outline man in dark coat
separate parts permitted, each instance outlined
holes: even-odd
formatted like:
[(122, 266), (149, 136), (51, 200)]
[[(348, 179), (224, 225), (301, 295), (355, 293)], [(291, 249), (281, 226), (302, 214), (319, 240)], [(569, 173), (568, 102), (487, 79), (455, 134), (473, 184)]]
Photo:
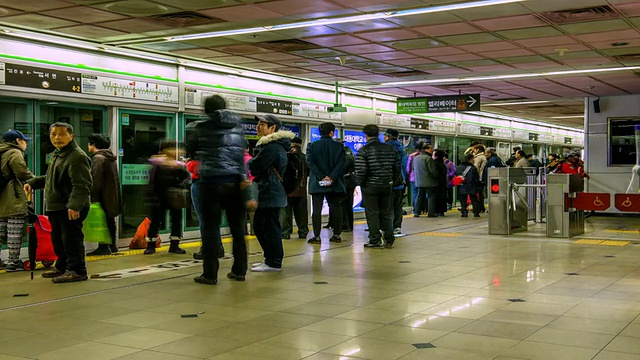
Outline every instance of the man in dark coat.
[(485, 150), (485, 155), (487, 162), (483, 172), (481, 180), (484, 185), (488, 184), (488, 174), (490, 168), (500, 168), (506, 166), (500, 158), (496, 153), (496, 148), (490, 147)]
[(291, 149), (289, 152), (288, 160), (297, 162), (296, 168), (298, 171), (296, 185), (296, 189), (288, 195), (288, 205), (281, 212), (280, 220), (282, 229), (283, 239), (290, 239), (293, 228), (293, 220), (294, 216), (298, 229), (298, 239), (306, 239), (309, 231), (308, 223), (307, 192), (307, 181), (309, 170), (306, 161), (306, 155), (302, 150), (302, 139), (295, 137), (291, 142)]
[(309, 192), (312, 196), (312, 218), (314, 237), (308, 240), (308, 244), (320, 244), (321, 223), (322, 217), (321, 210), (325, 198), (330, 209), (333, 232), (330, 242), (341, 243), (342, 219), (342, 202), (346, 191), (344, 179), (345, 155), (343, 145), (333, 140), (335, 124), (327, 122), (319, 125), (321, 138), (307, 146), (307, 163), (310, 169), (309, 184)]
[(117, 158), (109, 148), (112, 145), (110, 139), (106, 136), (99, 134), (93, 134), (89, 136), (88, 152), (92, 155), (92, 171), (93, 184), (91, 194), (91, 201), (99, 203), (104, 211), (106, 216), (106, 224), (111, 236), (111, 244), (106, 244), (100, 243), (97, 249), (87, 254), (88, 256), (101, 255), (107, 255), (118, 252), (118, 248), (116, 244), (116, 217), (122, 213), (122, 200), (117, 165)]
[[(418, 193), (416, 204), (416, 209), (414, 209), (414, 217), (419, 217), (421, 212), (427, 208), (428, 210), (428, 217), (437, 217), (435, 209), (436, 205), (436, 191), (438, 183), (438, 172), (433, 159), (432, 156), (433, 149), (431, 145), (425, 144), (422, 154), (421, 154), (415, 158), (413, 163), (415, 176), (415, 182)], [(426, 200), (428, 203), (428, 207), (423, 206)]]
[(393, 195), (392, 208), (394, 215), (393, 226), (394, 230), (394, 234), (400, 234), (402, 225), (404, 196), (406, 180), (406, 173), (407, 155), (405, 151), (402, 142), (398, 140), (399, 134), (397, 130), (393, 129), (387, 129), (384, 136), (385, 143), (393, 146), (397, 154), (397, 163), (401, 170), (394, 179), (393, 186)]
[(45, 189), (45, 210), (49, 218), (52, 230), (51, 235), (54, 250), (58, 258), (54, 270), (45, 272), (41, 275), (46, 278), (52, 278), (52, 283), (62, 283), (88, 280), (85, 260), (83, 222), (89, 211), (92, 182), (91, 171), (91, 161), (84, 151), (82, 151), (74, 140), (74, 129), (70, 124), (58, 122), (51, 125), (50, 130), (50, 141), (56, 149), (53, 153), (45, 176), (36, 177), (28, 181), (23, 188), (28, 193), (35, 189)]
[[(363, 129), (367, 142), (364, 146), (360, 148), (356, 156), (355, 165), (357, 181), (362, 190), (366, 218), (369, 229), (369, 243), (365, 244), (364, 248), (381, 248), (385, 246), (389, 248), (393, 247), (394, 240), (393, 227), (392, 188), (394, 180), (400, 171), (397, 159), (397, 153), (393, 146), (383, 143), (378, 139), (379, 129), (377, 125), (366, 125)], [(385, 242), (384, 246), (382, 240), (383, 235)]]
[(263, 250), (265, 260), (251, 268), (251, 272), (276, 272), (281, 271), (284, 254), (282, 239), (282, 232), (279, 219), (281, 209), (287, 206), (287, 194), (284, 188), (283, 183), (287, 166), (287, 154), (291, 146), (291, 141), (296, 135), (290, 131), (283, 131), (281, 119), (273, 115), (259, 115), (254, 118), (258, 121), (257, 132), (260, 138), (256, 145), (254, 158), (250, 160), (248, 164), (250, 173), (255, 177), (255, 181), (258, 185), (258, 207), (254, 216), (254, 231)]
[(246, 144), (239, 116), (227, 110), (225, 101), (221, 96), (215, 95), (205, 99), (204, 109), (208, 119), (191, 123), (186, 128), (186, 155), (199, 162), (199, 194), (203, 265), (203, 274), (193, 279), (199, 284), (216, 285), (218, 277), (220, 252), (225, 250), (219, 245), (222, 210), (225, 212), (233, 240), (233, 265), (226, 277), (238, 281), (244, 281), (247, 269), (247, 248), (245, 240), (246, 215), (241, 188), (241, 183), (246, 179), (246, 170), (244, 162), (244, 152)]

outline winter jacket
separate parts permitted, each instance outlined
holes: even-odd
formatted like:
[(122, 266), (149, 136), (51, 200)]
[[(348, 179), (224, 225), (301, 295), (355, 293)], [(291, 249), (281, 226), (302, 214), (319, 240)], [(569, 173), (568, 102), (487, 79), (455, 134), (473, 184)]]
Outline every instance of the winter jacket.
[(397, 153), (397, 164), (400, 169), (399, 173), (394, 180), (393, 186), (393, 190), (403, 190), (405, 186), (406, 177), (407, 156), (404, 150), (404, 145), (398, 140), (390, 140), (384, 143), (393, 146)]
[(190, 158), (200, 161), (200, 181), (204, 183), (230, 183), (242, 181), (246, 176), (244, 157), (246, 142), (239, 116), (227, 110), (218, 110), (209, 115), (208, 119), (191, 123), (186, 126), (186, 148), (187, 154)]
[(532, 160), (529, 160), (530, 166), (536, 168), (541, 168), (545, 166), (537, 159), (535, 158), (530, 159)]
[(456, 174), (458, 176), (462, 176), (466, 169), (470, 166), (470, 168), (465, 177), (465, 181), (462, 185), (458, 186), (459, 191), (461, 195), (475, 195), (480, 184), (480, 180), (478, 171), (476, 167), (471, 163), (465, 162), (458, 166), (457, 165)]
[(188, 182), (190, 175), (186, 168), (186, 164), (176, 161), (169, 161), (163, 156), (155, 156), (148, 160), (152, 166), (150, 173), (150, 180), (148, 196), (148, 205), (153, 206), (160, 206), (165, 208), (169, 208), (170, 204), (168, 196), (169, 189), (174, 188), (187, 188)]
[(415, 175), (415, 185), (417, 188), (421, 187), (425, 188), (430, 187), (435, 187), (438, 185), (437, 178), (437, 170), (431, 153), (424, 152), (416, 157), (413, 162), (414, 169)]
[(299, 187), (287, 196), (298, 198), (307, 196), (307, 183), (309, 174), (309, 170), (308, 166), (306, 162), (306, 154), (302, 150), (300, 145), (292, 145), (289, 154), (292, 154), (298, 157), (302, 166), (301, 173), (299, 172), (299, 176), (302, 176), (301, 182)]
[(0, 174), (7, 180), (7, 184), (5, 188), (0, 190), (0, 218), (17, 217), (21, 217), (27, 215), (27, 198), (23, 188), (25, 182), (33, 178), (32, 174), (29, 170), (25, 161), (23, 151), (17, 144), (11, 143), (0, 143)]
[[(338, 193), (346, 193), (344, 177), (346, 154), (342, 144), (333, 140), (330, 136), (326, 135), (311, 143), (307, 147), (307, 163), (310, 170), (309, 181), (309, 194)], [(324, 187), (320, 186), (319, 181), (328, 176), (334, 183), (330, 186)]]
[(282, 208), (287, 206), (287, 196), (282, 183), (275, 174), (276, 170), (281, 178), (283, 178), (287, 165), (287, 153), (290, 149), (291, 145), (291, 141), (296, 135), (289, 131), (278, 131), (269, 135), (260, 138), (255, 149), (255, 157), (248, 162), (250, 173), (255, 177), (254, 181), (258, 184), (258, 208)]
[(345, 185), (346, 189), (354, 189), (357, 185), (355, 169), (355, 156), (352, 150), (348, 147), (344, 145), (345, 157), (344, 176)]
[(91, 171), (93, 182), (91, 193), (91, 202), (99, 202), (107, 217), (114, 218), (122, 213), (122, 200), (120, 188), (120, 183), (117, 165), (117, 158), (109, 149), (102, 149), (93, 154)]
[(439, 198), (447, 198), (447, 168), (444, 162), (438, 161), (434, 161), (436, 166), (437, 174), (437, 193)]
[(358, 185), (360, 185), (365, 192), (368, 189), (391, 189), (394, 180), (400, 172), (399, 165), (397, 159), (397, 150), (392, 146), (381, 142), (376, 137), (368, 141), (364, 146), (360, 148), (356, 156), (355, 161), (356, 177)]
[(483, 174), (487, 163), (487, 159), (483, 153), (479, 153), (474, 156), (474, 164), (478, 170), (480, 178), (482, 179), (483, 178)]
[(516, 160), (515, 164), (514, 162), (514, 167), (517, 168), (526, 168), (530, 167), (530, 164), (528, 160), (523, 156)]
[(407, 175), (410, 182), (415, 182), (415, 175), (413, 163), (414, 159), (421, 153), (419, 152), (414, 152), (408, 156), (408, 158), (405, 170)]
[(92, 186), (91, 165), (91, 161), (84, 151), (80, 149), (75, 141), (71, 141), (67, 146), (59, 150), (56, 149), (52, 154), (46, 175), (33, 178), (27, 182), (34, 189), (40, 189), (44, 188), (45, 196), (45, 211), (60, 211), (70, 209), (75, 211), (79, 211), (90, 204), (90, 199)]
[(492, 168), (498, 168), (505, 167), (505, 165), (501, 159), (496, 155), (493, 155), (487, 159), (487, 164), (486, 164), (482, 178), (482, 183), (487, 184), (488, 182), (488, 177), (489, 169)]
[(446, 160), (445, 161), (445, 165), (447, 169), (447, 188), (451, 188), (454, 186), (452, 182), (453, 179), (456, 175), (456, 167), (454, 162), (448, 159)]

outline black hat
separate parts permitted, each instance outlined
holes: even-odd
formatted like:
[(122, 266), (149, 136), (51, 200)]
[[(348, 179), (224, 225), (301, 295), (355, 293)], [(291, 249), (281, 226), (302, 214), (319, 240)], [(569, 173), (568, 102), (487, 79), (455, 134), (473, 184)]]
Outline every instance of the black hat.
[(15, 142), (15, 140), (20, 139), (26, 141), (31, 141), (31, 138), (27, 137), (21, 132), (17, 130), (9, 130), (2, 135), (3, 139), (3, 141), (8, 142)]
[(255, 116), (255, 120), (259, 122), (263, 122), (271, 126), (272, 125), (276, 125), (276, 130), (279, 130), (282, 126), (282, 122), (277, 116), (269, 114), (264, 114), (266, 115), (257, 115)]
[(398, 131), (394, 129), (387, 129), (385, 133), (386, 136), (387, 134), (390, 138), (397, 139), (399, 135)]
[(291, 143), (294, 144), (300, 144), (301, 146), (302, 142), (302, 139), (298, 137), (293, 137), (295, 138), (291, 139)]

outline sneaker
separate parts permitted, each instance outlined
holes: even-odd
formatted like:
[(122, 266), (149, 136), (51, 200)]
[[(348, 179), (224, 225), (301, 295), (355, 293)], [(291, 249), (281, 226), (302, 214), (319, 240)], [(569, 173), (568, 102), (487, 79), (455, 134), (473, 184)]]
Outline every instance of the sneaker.
[(398, 235), (402, 233), (401, 230), (401, 228), (397, 228), (393, 230), (393, 234), (396, 235)]
[(10, 262), (7, 264), (6, 265), (5, 271), (8, 272), (15, 272), (24, 270), (24, 265), (22, 261), (17, 261), (19, 262)]
[(202, 284), (211, 285), (215, 285), (217, 284), (217, 280), (215, 279), (210, 279), (205, 277), (201, 275), (201, 276), (196, 277), (194, 278), (194, 282)]
[(227, 278), (238, 281), (245, 281), (245, 275), (237, 275), (232, 272), (230, 272), (227, 274)]
[(307, 241), (308, 244), (321, 244), (321, 238), (317, 236), (315, 236)]
[(298, 239), (306, 239), (308, 235), (308, 233), (299, 233), (298, 235)]
[(254, 267), (258, 267), (264, 264), (264, 259), (263, 261), (252, 263), (251, 265), (252, 269)]
[(335, 235), (331, 237), (329, 241), (332, 242), (337, 243), (341, 243), (342, 241), (341, 236), (339, 235)]
[(101, 256), (110, 255), (112, 252), (109, 246), (105, 244), (100, 244), (96, 249), (86, 254), (86, 256)]
[(382, 249), (384, 247), (382, 243), (380, 242), (378, 243), (368, 243), (364, 244), (364, 248), (377, 248)]
[(252, 267), (250, 271), (253, 272), (280, 272), (281, 270), (281, 268), (277, 268), (269, 266), (265, 263), (264, 263), (259, 266), (253, 267)]
[(7, 264), (2, 261), (1, 259), (0, 262), (0, 270), (5, 269), (7, 266)]
[(85, 274), (78, 274), (74, 271), (67, 270), (61, 275), (52, 279), (53, 284), (54, 283), (64, 283), (73, 282), (84, 281), (88, 280), (88, 276)]
[(60, 276), (64, 274), (66, 272), (59, 270), (56, 269), (56, 270), (47, 271), (42, 273), (42, 277), (47, 278), (55, 278)]

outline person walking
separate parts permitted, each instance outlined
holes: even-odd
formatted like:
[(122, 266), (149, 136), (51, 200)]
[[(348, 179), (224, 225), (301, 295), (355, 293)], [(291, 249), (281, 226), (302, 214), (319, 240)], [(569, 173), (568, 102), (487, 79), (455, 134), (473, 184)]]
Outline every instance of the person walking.
[(224, 250), (221, 243), (220, 227), (223, 209), (227, 218), (232, 237), (233, 263), (227, 278), (238, 281), (245, 281), (248, 259), (245, 237), (247, 211), (243, 199), (242, 184), (247, 178), (244, 156), (246, 145), (240, 118), (237, 114), (226, 110), (226, 101), (220, 95), (213, 95), (204, 100), (204, 109), (207, 119), (191, 123), (186, 128), (186, 153), (199, 162), (198, 179), (199, 191), (197, 195), (202, 242), (203, 273), (193, 279), (197, 284), (214, 285), (218, 283), (219, 258), (223, 256)]
[(378, 137), (379, 129), (377, 125), (366, 125), (363, 129), (367, 143), (360, 148), (356, 156), (356, 173), (357, 181), (362, 190), (363, 198), (363, 205), (369, 231), (369, 242), (363, 246), (366, 248), (392, 248), (395, 240), (393, 230), (392, 187), (395, 179), (400, 172), (397, 157), (397, 151), (393, 146), (381, 142)]
[(53, 153), (45, 176), (39, 176), (28, 180), (24, 187), (24, 192), (29, 193), (34, 189), (44, 189), (45, 210), (51, 224), (51, 238), (55, 253), (58, 258), (54, 266), (54, 270), (43, 272), (42, 277), (51, 278), (53, 283), (62, 283), (82, 281), (88, 280), (85, 258), (83, 223), (87, 216), (90, 208), (90, 197), (92, 188), (91, 165), (91, 160), (75, 141), (74, 129), (72, 125), (60, 122), (56, 122), (50, 126), (49, 135), (52, 145), (56, 148)]
[(405, 187), (407, 159), (403, 144), (398, 140), (399, 134), (397, 130), (393, 129), (387, 129), (384, 135), (384, 139), (385, 143), (391, 145), (396, 150), (397, 158), (397, 165), (401, 171), (397, 175), (393, 180), (392, 197), (392, 208), (394, 216), (393, 223), (394, 234), (401, 234), (402, 230), (401, 230), (403, 218), (403, 207)]
[(24, 154), (31, 139), (25, 136), (22, 132), (15, 130), (9, 130), (3, 134), (0, 146), (0, 173), (4, 187), (0, 189), (0, 238), (7, 238), (8, 260), (7, 265), (0, 260), (0, 269), (4, 268), (8, 273), (23, 270), (23, 262), (19, 259), (23, 240), (23, 231), (27, 213), (27, 197), (23, 189), (25, 182), (33, 178), (33, 174), (29, 170), (24, 158)]
[(91, 194), (91, 202), (100, 204), (106, 216), (106, 225), (111, 237), (111, 244), (106, 244), (100, 243), (95, 250), (87, 254), (88, 256), (107, 255), (118, 252), (118, 248), (116, 242), (117, 236), (116, 221), (116, 217), (122, 213), (123, 205), (120, 189), (120, 183), (117, 166), (117, 158), (110, 149), (111, 142), (108, 137), (101, 134), (93, 134), (89, 136), (88, 152), (91, 154), (92, 167), (91, 171), (93, 182)]
[(259, 189), (258, 206), (254, 216), (254, 230), (264, 254), (264, 261), (257, 264), (251, 268), (251, 272), (277, 272), (281, 271), (284, 252), (282, 241), (282, 232), (280, 224), (280, 210), (287, 206), (287, 194), (284, 187), (285, 172), (287, 168), (287, 154), (291, 147), (291, 141), (296, 135), (290, 131), (282, 130), (282, 122), (276, 115), (267, 115), (259, 115), (254, 118), (258, 121), (257, 132), (260, 137), (255, 149), (255, 157), (248, 162), (250, 172), (254, 176)]
[(293, 228), (293, 219), (295, 216), (295, 221), (298, 228), (298, 239), (306, 239), (309, 232), (308, 221), (307, 182), (309, 171), (306, 161), (306, 155), (302, 150), (302, 139), (296, 137), (291, 140), (291, 149), (288, 156), (288, 161), (295, 161), (298, 170), (295, 189), (287, 197), (288, 204), (281, 212), (280, 221), (282, 229), (282, 239), (290, 239)]
[(333, 234), (329, 241), (338, 243), (342, 242), (341, 236), (342, 226), (342, 203), (346, 191), (344, 178), (345, 164), (345, 153), (343, 145), (333, 140), (335, 124), (328, 122), (319, 125), (321, 138), (309, 144), (307, 148), (307, 163), (310, 169), (309, 184), (309, 192), (312, 197), (312, 220), (314, 236), (308, 240), (308, 244), (321, 244), (320, 236), (322, 221), (322, 206), (325, 198), (329, 206), (331, 215), (330, 220), (333, 227)]

